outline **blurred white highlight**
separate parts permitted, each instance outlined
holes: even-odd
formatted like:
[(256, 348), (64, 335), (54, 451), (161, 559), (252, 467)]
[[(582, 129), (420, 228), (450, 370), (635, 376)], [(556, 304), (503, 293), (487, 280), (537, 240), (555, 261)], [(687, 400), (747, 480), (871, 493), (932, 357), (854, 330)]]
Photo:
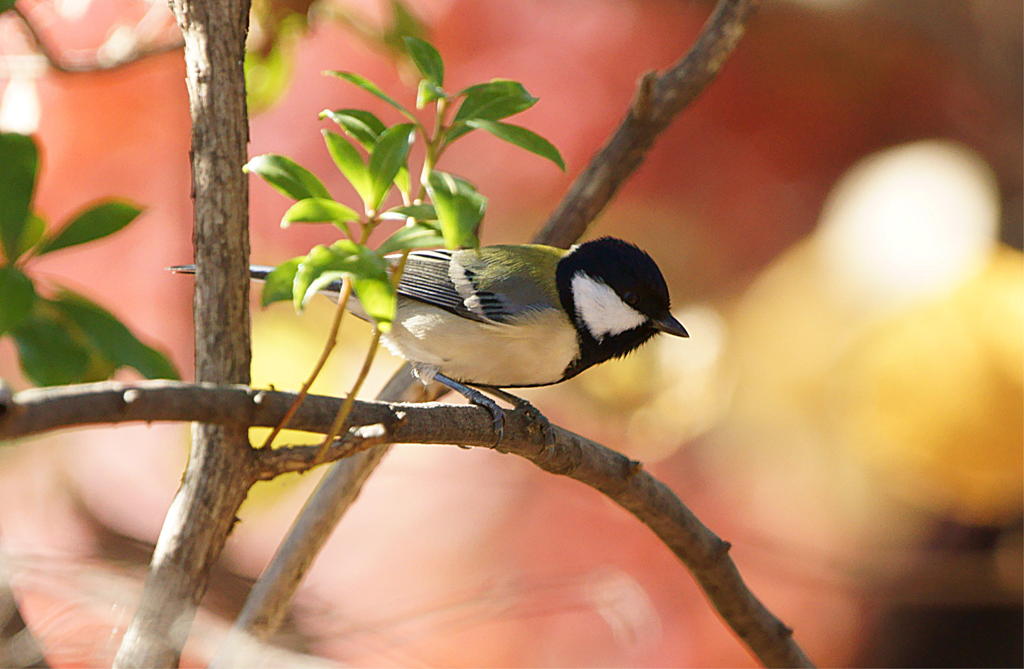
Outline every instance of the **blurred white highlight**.
[(61, 18), (68, 21), (74, 21), (82, 18), (89, 10), (92, 4), (92, 0), (57, 0), (54, 3), (54, 9)]
[(13, 73), (11, 78), (8, 82), (0, 99), (0, 130), (7, 132), (13, 132), (23, 134), (32, 134), (38, 127), (41, 113), (35, 80), (35, 76), (21, 76)]
[(826, 274), (839, 294), (875, 309), (886, 310), (947, 289), (981, 267), (995, 246), (999, 213), (998, 192), (993, 172), (977, 154), (962, 145), (946, 141), (928, 140), (899, 146), (874, 154), (856, 164), (836, 185), (824, 210), (817, 241)]
[(662, 632), (660, 618), (654, 605), (646, 591), (637, 580), (625, 572), (614, 569), (601, 569), (589, 575), (584, 588), (586, 598), (609, 626), (617, 642), (624, 647), (634, 649), (650, 647), (660, 639)]

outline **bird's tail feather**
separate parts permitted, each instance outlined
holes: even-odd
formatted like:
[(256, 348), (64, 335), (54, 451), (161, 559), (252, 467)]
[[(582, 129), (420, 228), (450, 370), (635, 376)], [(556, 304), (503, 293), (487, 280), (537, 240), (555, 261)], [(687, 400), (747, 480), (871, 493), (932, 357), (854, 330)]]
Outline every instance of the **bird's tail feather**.
[[(273, 266), (261, 265), (250, 265), (249, 268), (250, 277), (255, 280), (263, 280), (274, 268)], [(196, 274), (196, 265), (191, 264), (189, 265), (182, 265), (167, 267), (166, 269), (174, 273), (189, 274)]]
[[(275, 269), (274, 266), (262, 265), (249, 265), (250, 278), (260, 281), (264, 280), (269, 273)], [(337, 301), (341, 288), (341, 281), (335, 281), (322, 288), (319, 292), (325, 295), (333, 301)], [(175, 273), (195, 275), (196, 271), (196, 265), (195, 264), (166, 267), (167, 270)], [(368, 320), (354, 296), (350, 305), (350, 311), (364, 320)]]

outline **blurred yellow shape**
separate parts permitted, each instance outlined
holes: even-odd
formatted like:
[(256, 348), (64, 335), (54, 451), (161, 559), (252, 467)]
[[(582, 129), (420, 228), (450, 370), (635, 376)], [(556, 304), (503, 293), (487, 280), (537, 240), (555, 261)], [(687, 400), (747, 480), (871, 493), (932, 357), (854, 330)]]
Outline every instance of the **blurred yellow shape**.
[(1021, 513), (1024, 430), (1024, 255), (1004, 247), (994, 254), (987, 267), (945, 297), (916, 306), (880, 324), (859, 342), (833, 375), (843, 397), (840, 423), (848, 445), (885, 476), (890, 490), (939, 513), (950, 513), (971, 523), (998, 523), (1013, 520)]
[(792, 481), (823, 481), (815, 499), (831, 496), (846, 511), (858, 513), (883, 501), (911, 500), (922, 508), (979, 522), (1000, 522), (1020, 513), (1024, 294), (1021, 254), (999, 246), (995, 238), (999, 199), (990, 170), (969, 148), (946, 142), (930, 140), (892, 148), (860, 161), (837, 183), (817, 231), (781, 255), (760, 275), (736, 306), (729, 352), (737, 373), (735, 403), (727, 424), (738, 443), (750, 445), (737, 460), (761, 476), (780, 467)]

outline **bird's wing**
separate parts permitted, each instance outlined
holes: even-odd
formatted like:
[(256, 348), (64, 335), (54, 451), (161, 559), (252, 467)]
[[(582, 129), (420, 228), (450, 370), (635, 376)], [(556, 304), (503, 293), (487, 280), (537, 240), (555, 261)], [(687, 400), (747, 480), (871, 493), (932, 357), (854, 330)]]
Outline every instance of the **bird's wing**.
[(515, 253), (507, 253), (508, 247), (499, 246), (455, 251), (445, 250), (416, 251), (409, 254), (398, 288), (399, 295), (440, 307), (458, 315), (483, 322), (508, 322), (527, 312), (561, 307), (555, 284), (555, 266), (565, 251), (541, 246), (515, 246)]
[[(399, 295), (439, 307), (461, 316), (475, 320), (485, 321), (486, 318), (470, 310), (464, 303), (464, 298), (456, 288), (450, 276), (450, 269), (453, 252), (446, 250), (412, 251), (408, 256), (397, 290)], [(397, 256), (391, 256), (388, 260), (397, 260)]]

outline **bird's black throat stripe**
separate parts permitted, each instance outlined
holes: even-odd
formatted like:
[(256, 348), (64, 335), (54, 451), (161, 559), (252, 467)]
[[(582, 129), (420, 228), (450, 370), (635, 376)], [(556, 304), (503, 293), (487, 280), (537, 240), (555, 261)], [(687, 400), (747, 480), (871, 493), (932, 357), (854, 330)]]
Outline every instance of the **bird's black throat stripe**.
[[(649, 256), (635, 246), (607, 238), (601, 241), (607, 244), (618, 242), (623, 248), (615, 248), (613, 253), (609, 253), (605, 245), (585, 244), (561, 259), (556, 267), (556, 283), (561, 304), (574, 326), (579, 341), (580, 353), (564, 371), (561, 380), (572, 378), (593, 365), (627, 355), (652, 338), (658, 332), (649, 322), (617, 334), (603, 337), (599, 340), (592, 335), (577, 311), (572, 289), (572, 278), (581, 271), (593, 276), (595, 268), (602, 268), (596, 278), (614, 287), (620, 278), (616, 274), (624, 275), (621, 281), (640, 280), (661, 289), (667, 305), (667, 288), (659, 272), (655, 277), (647, 276), (646, 262), (639, 262), (623, 268), (621, 253), (639, 254), (638, 258), (653, 263)], [(636, 277), (637, 272), (643, 276)]]

